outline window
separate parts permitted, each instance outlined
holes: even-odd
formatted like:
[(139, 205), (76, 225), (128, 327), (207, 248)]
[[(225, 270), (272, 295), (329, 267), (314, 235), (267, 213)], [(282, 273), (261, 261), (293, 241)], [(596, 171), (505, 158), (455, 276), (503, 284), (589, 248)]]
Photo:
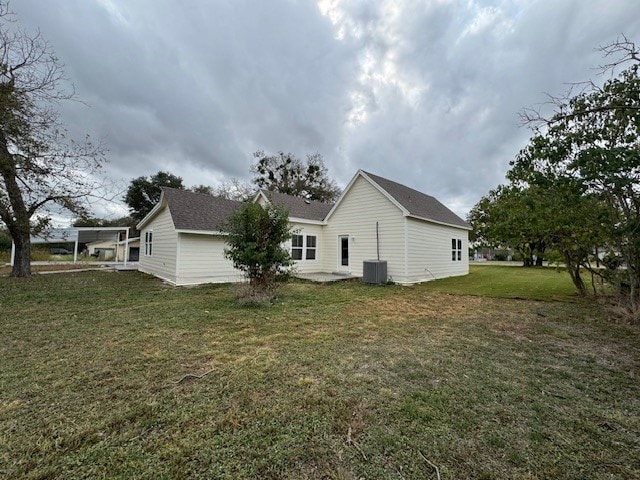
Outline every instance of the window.
[(148, 231), (146, 232), (145, 233), (144, 247), (145, 255), (147, 256), (152, 256), (153, 231)]
[(317, 256), (317, 237), (313, 235), (292, 235), (291, 254), (292, 259), (296, 261), (311, 260), (316, 260)]
[(315, 260), (316, 258), (316, 236), (307, 235), (306, 238), (306, 254), (305, 259), (308, 260)]
[(291, 256), (293, 260), (302, 260), (303, 256), (302, 257), (303, 249), (303, 243), (304, 237), (301, 235), (292, 235), (292, 243)]
[(462, 240), (453, 238), (451, 243), (452, 247), (452, 261), (461, 261), (462, 259)]

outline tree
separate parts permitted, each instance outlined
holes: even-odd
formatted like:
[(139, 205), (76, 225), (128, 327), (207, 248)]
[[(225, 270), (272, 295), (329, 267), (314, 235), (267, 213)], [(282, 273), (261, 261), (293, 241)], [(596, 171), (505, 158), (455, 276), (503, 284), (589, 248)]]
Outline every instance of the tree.
[[(554, 187), (579, 193), (581, 198), (589, 199), (591, 206), (580, 210), (579, 223), (590, 218), (590, 230), (600, 233), (599, 244), (619, 260), (609, 264), (618, 266), (610, 271), (591, 270), (595, 274), (604, 276), (617, 287), (632, 318), (638, 319), (640, 315), (640, 59), (636, 45), (624, 37), (602, 49), (606, 56), (623, 54), (621, 58), (606, 66), (613, 74), (601, 87), (589, 81), (579, 93), (552, 99), (555, 114), (547, 119), (534, 112), (525, 111), (523, 119), (534, 128), (534, 135), (529, 144), (512, 163), (509, 179), (516, 185), (544, 188)], [(629, 63), (629, 67), (614, 76), (616, 67)], [(568, 223), (574, 227), (576, 221)], [(583, 264), (589, 268), (589, 261)]]
[(255, 162), (250, 169), (255, 175), (253, 181), (258, 188), (279, 192), (321, 202), (332, 202), (336, 200), (340, 193), (339, 189), (329, 177), (322, 156), (318, 153), (307, 155), (307, 161), (303, 162), (290, 153), (279, 152), (275, 155), (269, 155), (262, 151), (254, 152)]
[(129, 226), (133, 226), (133, 219), (128, 216), (114, 219), (110, 219), (88, 216), (82, 216), (73, 221), (73, 227), (110, 227)]
[(182, 178), (165, 171), (160, 171), (149, 177), (142, 176), (132, 180), (127, 190), (124, 200), (128, 206), (132, 216), (137, 223), (144, 218), (159, 201), (163, 187), (170, 187), (185, 190)]
[(472, 227), (471, 239), (482, 245), (493, 248), (502, 247), (510, 247), (519, 253), (523, 260), (523, 266), (541, 265), (547, 244), (546, 232), (541, 228), (540, 223), (543, 219), (541, 210), (535, 207), (535, 191), (517, 188), (513, 186), (500, 186), (484, 197), (472, 208), (468, 216), (468, 220)]
[(8, 10), (8, 3), (0, 0), (0, 219), (8, 230), (15, 245), (15, 258), (11, 276), (22, 277), (30, 275), (30, 235), (39, 233), (50, 225), (50, 214), (54, 209), (80, 213), (87, 212), (89, 199), (95, 196), (101, 184), (96, 175), (104, 163), (104, 149), (91, 143), (88, 138), (78, 143), (68, 139), (56, 107), (63, 101), (72, 99), (76, 96), (65, 79), (61, 64), (46, 41), (42, 39), (39, 33), (31, 34), (20, 28)]
[(213, 195), (215, 194), (214, 189), (210, 186), (202, 184), (198, 185), (196, 185), (190, 188), (189, 190), (196, 193), (200, 193), (210, 195), (214, 196)]
[(252, 186), (242, 182), (236, 178), (232, 178), (231, 180), (221, 183), (215, 190), (213, 194), (218, 197), (239, 201), (247, 201), (255, 194), (255, 190)]
[(292, 234), (287, 211), (275, 205), (262, 206), (255, 203), (246, 203), (233, 215), (229, 219), (224, 229), (228, 234), (225, 256), (232, 261), (235, 268), (244, 272), (253, 291), (271, 297), (278, 280), (286, 276), (293, 262), (289, 253), (283, 246), (284, 241), (290, 240)]
[(137, 221), (136, 221), (130, 216), (126, 216), (114, 219), (110, 219), (87, 216), (81, 216), (73, 221), (73, 227), (129, 227), (130, 237), (135, 237), (139, 235), (139, 233), (136, 228)]
[(8, 232), (1, 228), (0, 229), (0, 252), (4, 251), (8, 251), (11, 250), (12, 240), (11, 242), (11, 237)]

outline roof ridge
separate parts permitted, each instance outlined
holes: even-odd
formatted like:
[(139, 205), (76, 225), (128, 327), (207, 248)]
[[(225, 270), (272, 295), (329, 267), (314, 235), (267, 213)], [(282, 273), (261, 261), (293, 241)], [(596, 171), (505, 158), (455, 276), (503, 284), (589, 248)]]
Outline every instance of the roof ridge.
[(261, 192), (268, 196), (270, 194), (274, 194), (285, 196), (290, 198), (295, 199), (301, 200), (306, 202), (310, 202), (322, 205), (332, 205), (336, 202), (329, 203), (331, 202), (325, 202), (317, 200), (309, 199), (302, 197), (281, 192), (265, 189), (260, 189)]
[(231, 199), (224, 197), (211, 194), (202, 192), (195, 192), (191, 190), (187, 189), (182, 189), (173, 187), (165, 186), (160, 187), (163, 191), (168, 190), (182, 193), (190, 195), (197, 195), (201, 196), (208, 197), (215, 199), (237, 203), (243, 203), (242, 201)]
[[(429, 197), (437, 200), (436, 196), (430, 195), (428, 194), (409, 186), (403, 184), (398, 182), (379, 175), (374, 174), (363, 170), (363, 174), (364, 173), (371, 177), (377, 177), (378, 178), (394, 184), (413, 191), (421, 195)], [(373, 179), (375, 182), (375, 178)]]

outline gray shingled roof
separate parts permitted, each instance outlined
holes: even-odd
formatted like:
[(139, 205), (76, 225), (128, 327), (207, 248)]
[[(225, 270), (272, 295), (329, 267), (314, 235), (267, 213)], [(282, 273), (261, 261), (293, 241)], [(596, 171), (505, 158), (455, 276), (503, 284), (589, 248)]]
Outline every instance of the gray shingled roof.
[(325, 218), (333, 206), (332, 204), (306, 200), (302, 198), (289, 195), (277, 192), (262, 190), (262, 193), (268, 198), (271, 203), (282, 207), (289, 211), (289, 216), (302, 219), (321, 221)]
[(384, 190), (409, 212), (410, 215), (434, 221), (467, 228), (471, 226), (435, 198), (413, 189), (376, 175), (363, 171), (366, 175)]
[(212, 195), (164, 187), (163, 189), (164, 197), (167, 201), (170, 212), (176, 229), (216, 231), (220, 231), (224, 221), (242, 205), (242, 202), (212, 196)]

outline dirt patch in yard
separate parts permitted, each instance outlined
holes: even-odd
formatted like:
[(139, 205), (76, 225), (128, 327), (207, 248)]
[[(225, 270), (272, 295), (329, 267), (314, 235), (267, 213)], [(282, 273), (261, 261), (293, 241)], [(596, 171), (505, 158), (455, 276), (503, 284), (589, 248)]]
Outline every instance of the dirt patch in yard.
[(372, 315), (387, 321), (392, 321), (396, 319), (421, 318), (455, 319), (460, 320), (471, 317), (477, 314), (477, 309), (487, 301), (480, 297), (447, 295), (443, 294), (419, 294), (415, 296), (399, 295), (369, 300), (365, 303), (352, 307), (348, 313), (357, 316), (361, 316), (363, 311), (368, 316)]

